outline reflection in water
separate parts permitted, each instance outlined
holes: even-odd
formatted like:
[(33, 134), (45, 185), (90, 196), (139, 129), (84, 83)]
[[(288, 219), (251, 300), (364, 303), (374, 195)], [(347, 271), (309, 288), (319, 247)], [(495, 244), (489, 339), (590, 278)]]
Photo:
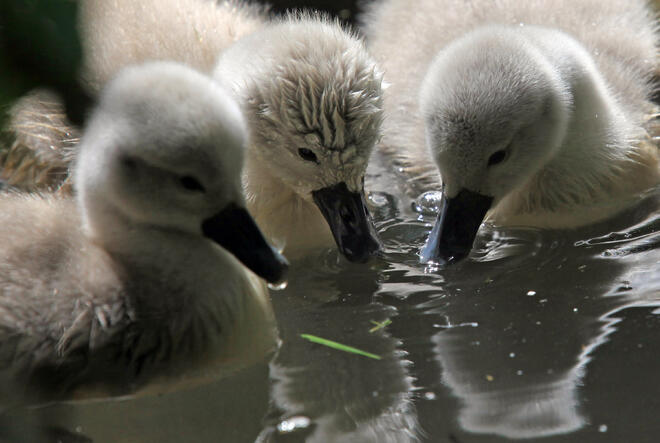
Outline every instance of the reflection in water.
[[(384, 263), (374, 263), (371, 268), (360, 265), (332, 262), (337, 259), (336, 253), (328, 253), (324, 266), (314, 266), (308, 261), (294, 265), (288, 289), (274, 296), (273, 303), (280, 327), (283, 342), (277, 356), (270, 365), (272, 409), (268, 426), (263, 431), (258, 441), (351, 442), (418, 442), (416, 412), (412, 402), (412, 380), (408, 373), (409, 362), (405, 359), (405, 353), (399, 350), (400, 342), (382, 329), (370, 332), (373, 326), (371, 320), (380, 322), (396, 316), (396, 310), (370, 300), (377, 287), (378, 269)], [(304, 340), (300, 336), (303, 332), (344, 343), (381, 356), (381, 361), (324, 347)], [(293, 431), (296, 436), (293, 440), (286, 426), (296, 421), (304, 424)]]
[(271, 307), (268, 303), (243, 312), (246, 316), (236, 318), (235, 329), (226, 331), (233, 340), (213, 355), (201, 364), (188, 363), (186, 368), (174, 367), (176, 371), (166, 375), (150, 378), (147, 384), (123, 397), (109, 396), (102, 391), (88, 399), (29, 408), (17, 407), (0, 413), (0, 442), (46, 442), (50, 441), (65, 442), (92, 441), (96, 443), (109, 442), (173, 443), (182, 441), (217, 442), (220, 435), (232, 442), (253, 442), (260, 430), (260, 423), (268, 404), (268, 362), (276, 350), (278, 338)]
[[(415, 212), (407, 201), (393, 197), (389, 178), (369, 196), (369, 205), (385, 244), (384, 256), (366, 265), (349, 264), (331, 250), (294, 265), (288, 287), (271, 293), (282, 344), (273, 361), (250, 345), (242, 348), (254, 364), (237, 359), (235, 371), (219, 368), (213, 382), (160, 396), (49, 406), (32, 412), (36, 416), (93, 438), (95, 442), (314, 442), (489, 442), (546, 436), (543, 441), (577, 443), (609, 441), (654, 442), (660, 429), (656, 413), (660, 407), (658, 341), (660, 322), (660, 215), (656, 215), (657, 202), (642, 204), (609, 225), (578, 232), (551, 232), (529, 229), (484, 229), (470, 259), (443, 270), (419, 264), (417, 254), (430, 228), (433, 214)], [(374, 360), (313, 344), (299, 337), (304, 332), (380, 354), (383, 360)], [(374, 321), (392, 320), (386, 328), (370, 333)], [(425, 207), (433, 208), (433, 196), (426, 196)], [(256, 323), (250, 329), (258, 335), (261, 324)]]
[[(509, 438), (529, 438), (568, 433), (582, 428), (588, 421), (581, 404), (579, 390), (589, 362), (597, 349), (616, 330), (617, 314), (633, 305), (660, 305), (660, 249), (659, 218), (652, 217), (624, 232), (586, 241), (573, 241), (570, 237), (580, 238), (579, 233), (553, 238), (539, 231), (515, 229), (497, 233), (487, 233), (481, 240), (485, 247), (475, 252), (471, 261), (440, 271), (436, 291), (423, 302), (416, 302), (417, 313), (433, 318), (435, 328), (441, 330), (432, 336), (433, 353), (442, 371), (441, 381), (460, 401), (457, 420), (462, 430), (479, 434), (494, 434)], [(406, 271), (411, 281), (429, 278), (411, 265)], [(400, 282), (390, 288), (386, 282), (381, 289), (381, 294), (399, 293)], [(406, 267), (402, 264), (397, 271), (400, 275)]]

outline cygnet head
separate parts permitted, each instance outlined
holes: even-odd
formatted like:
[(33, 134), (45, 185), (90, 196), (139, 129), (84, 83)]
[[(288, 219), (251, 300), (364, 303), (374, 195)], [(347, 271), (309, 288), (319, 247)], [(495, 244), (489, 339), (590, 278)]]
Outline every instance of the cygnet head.
[(126, 233), (153, 230), (193, 236), (204, 236), (222, 246), (257, 274), (270, 281), (280, 280), (286, 268), (286, 261), (265, 240), (244, 207), (240, 181), (244, 147), (247, 141), (245, 124), (238, 106), (227, 93), (208, 78), (188, 68), (172, 63), (158, 62), (125, 69), (104, 91), (82, 139), (76, 172), (76, 181), (87, 235), (110, 250), (120, 246)]
[[(254, 155), (268, 171), (302, 198), (315, 203), (327, 221), (339, 248), (350, 261), (364, 261), (380, 247), (364, 198), (364, 177), (373, 146), (378, 141), (382, 117), (382, 75), (358, 38), (328, 20), (303, 15), (289, 17), (267, 29), (268, 40), (262, 44), (269, 47), (254, 56), (244, 93)], [(216, 75), (222, 75), (223, 63), (221, 58)]]
[(443, 206), (422, 255), (422, 261), (449, 262), (459, 260), (468, 254), (480, 225), (488, 210), (509, 193), (526, 182), (554, 156), (565, 137), (570, 109), (570, 97), (558, 74), (540, 52), (513, 31), (502, 28), (486, 28), (472, 33), (452, 43), (438, 54), (429, 69), (421, 89), (420, 104), (425, 123), (427, 144), (438, 167), (443, 181)]

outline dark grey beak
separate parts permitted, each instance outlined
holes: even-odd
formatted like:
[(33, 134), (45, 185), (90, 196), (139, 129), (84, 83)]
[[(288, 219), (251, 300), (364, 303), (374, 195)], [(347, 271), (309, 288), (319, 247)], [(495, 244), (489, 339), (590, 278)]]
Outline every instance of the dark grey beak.
[(259, 276), (271, 283), (276, 283), (282, 281), (288, 268), (288, 261), (268, 243), (252, 218), (246, 209), (232, 203), (216, 214), (202, 223), (202, 231), (204, 235), (217, 243), (230, 252), (247, 267)]
[(470, 251), (479, 228), (493, 201), (493, 197), (481, 195), (463, 188), (453, 199), (443, 198), (441, 209), (436, 222), (430, 234), (427, 242), (421, 252), (421, 262), (426, 263), (430, 261), (435, 261), (445, 265), (462, 259), (468, 255)]
[(347, 259), (353, 262), (366, 262), (370, 256), (380, 250), (380, 243), (365, 203), (363, 193), (350, 192), (344, 182), (312, 192), (313, 199), (321, 211), (330, 227), (334, 238), (339, 249)]

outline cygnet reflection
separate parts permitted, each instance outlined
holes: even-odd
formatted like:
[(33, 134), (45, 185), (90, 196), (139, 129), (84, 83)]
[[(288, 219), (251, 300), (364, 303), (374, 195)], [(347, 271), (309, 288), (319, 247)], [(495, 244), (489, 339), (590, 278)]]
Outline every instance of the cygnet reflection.
[[(472, 261), (460, 270), (465, 276), (481, 276), (476, 282), (455, 274), (445, 274), (447, 295), (430, 309), (442, 313), (441, 331), (432, 337), (434, 355), (442, 370), (441, 380), (460, 401), (457, 420), (462, 429), (472, 433), (497, 435), (508, 438), (535, 438), (573, 432), (590, 422), (583, 409), (580, 387), (599, 346), (616, 330), (620, 312), (636, 305), (660, 305), (657, 265), (660, 254), (657, 249), (639, 253), (629, 261), (608, 259), (617, 250), (642, 247), (658, 240), (657, 223), (651, 218), (629, 229), (639, 240), (627, 238), (621, 248), (608, 242), (577, 241), (578, 236), (555, 240), (566, 242), (558, 249), (541, 244), (515, 268), (504, 263), (499, 269), (490, 263), (488, 274), (480, 273), (481, 263)], [(577, 255), (568, 257), (555, 251), (571, 246), (575, 242)]]
[[(258, 442), (288, 441), (323, 442), (418, 442), (420, 432), (413, 400), (413, 380), (409, 373), (409, 363), (399, 341), (388, 332), (387, 327), (377, 328), (373, 322), (396, 321), (396, 310), (370, 300), (378, 287), (379, 273), (377, 268), (386, 264), (377, 261), (369, 268), (349, 264), (340, 260), (337, 251), (319, 256), (313, 261), (306, 260), (304, 265), (293, 263), (289, 288), (273, 295), (273, 305), (280, 328), (282, 345), (270, 366), (272, 408)], [(337, 350), (307, 341), (300, 337), (304, 332), (352, 346), (379, 356), (379, 360)]]

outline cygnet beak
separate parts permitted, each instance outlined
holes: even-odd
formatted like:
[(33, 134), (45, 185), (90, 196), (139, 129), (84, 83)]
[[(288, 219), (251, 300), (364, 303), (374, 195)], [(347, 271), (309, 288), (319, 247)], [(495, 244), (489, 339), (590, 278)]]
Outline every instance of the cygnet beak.
[(347, 259), (353, 262), (365, 262), (375, 253), (380, 250), (380, 243), (364, 200), (364, 193), (350, 192), (346, 184), (344, 182), (317, 190), (312, 192), (314, 201), (327, 221), (339, 249)]
[(221, 211), (203, 222), (202, 227), (203, 234), (230, 252), (249, 269), (270, 283), (277, 283), (283, 280), (289, 265), (285, 257), (272, 247), (266, 240), (247, 210), (235, 204), (231, 203)]
[(469, 254), (479, 228), (493, 201), (493, 197), (479, 194), (463, 188), (454, 198), (447, 198), (443, 194), (442, 205), (437, 220), (421, 253), (420, 262), (425, 263), (432, 261), (445, 265), (461, 260)]

